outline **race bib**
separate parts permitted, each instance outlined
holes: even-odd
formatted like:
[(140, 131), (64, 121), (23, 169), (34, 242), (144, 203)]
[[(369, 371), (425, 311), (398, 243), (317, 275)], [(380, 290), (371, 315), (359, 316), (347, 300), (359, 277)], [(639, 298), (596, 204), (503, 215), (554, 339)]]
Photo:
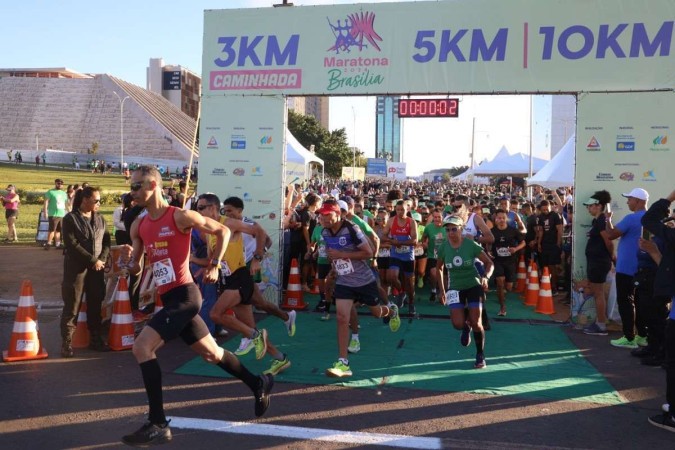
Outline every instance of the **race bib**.
[(508, 247), (501, 247), (497, 248), (497, 255), (501, 257), (510, 257), (511, 255), (511, 254)]
[(354, 272), (354, 268), (350, 259), (338, 259), (332, 262), (338, 275), (346, 275), (350, 274)]
[(409, 246), (399, 246), (401, 247), (396, 247), (396, 253), (402, 253), (400, 254), (409, 253), (411, 249), (411, 247)]
[(390, 257), (391, 251), (390, 253), (390, 248), (380, 248), (377, 256), (381, 258)]
[(221, 275), (223, 277), (227, 277), (231, 275), (232, 273), (230, 268), (226, 261), (221, 261), (220, 265)]
[(153, 277), (155, 285), (159, 287), (170, 283), (176, 280), (174, 269), (171, 260), (169, 258), (154, 262), (152, 265)]
[(327, 251), (325, 246), (324, 245), (320, 245), (318, 249), (318, 253), (319, 257), (323, 258), (327, 258)]
[(415, 256), (422, 256), (424, 253), (424, 248), (422, 247), (416, 247), (414, 253)]
[(446, 293), (446, 304), (450, 305), (452, 304), (456, 304), (460, 302), (459, 293), (459, 291), (455, 290), (448, 290)]

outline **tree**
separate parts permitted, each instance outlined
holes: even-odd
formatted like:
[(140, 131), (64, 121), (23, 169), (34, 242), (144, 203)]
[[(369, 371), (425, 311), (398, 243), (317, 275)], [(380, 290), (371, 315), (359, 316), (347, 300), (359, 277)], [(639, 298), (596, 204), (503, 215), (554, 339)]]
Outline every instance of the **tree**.
[(346, 131), (344, 128), (330, 132), (321, 126), (314, 116), (301, 115), (289, 109), (288, 114), (288, 127), (290, 131), (295, 137), (304, 147), (308, 148), (313, 144), (315, 147), (315, 154), (324, 161), (325, 172), (328, 176), (340, 178), (342, 171), (342, 167), (347, 166), (351, 167), (353, 162), (353, 152), (348, 145)]

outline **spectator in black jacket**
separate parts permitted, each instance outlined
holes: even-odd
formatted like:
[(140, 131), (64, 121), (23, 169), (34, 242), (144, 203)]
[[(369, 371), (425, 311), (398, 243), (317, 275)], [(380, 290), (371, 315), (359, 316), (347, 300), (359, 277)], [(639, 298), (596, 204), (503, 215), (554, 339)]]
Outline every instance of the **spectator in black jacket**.
[(90, 334), (90, 350), (103, 351), (109, 350), (101, 337), (101, 305), (105, 295), (104, 266), (110, 251), (111, 241), (104, 217), (98, 212), (100, 205), (100, 193), (99, 188), (88, 186), (76, 193), (73, 205), (73, 210), (64, 217), (62, 228), (63, 241), (65, 246), (62, 294), (64, 303), (61, 321), (62, 347), (61, 353), (64, 358), (73, 357), (72, 341), (83, 293), (85, 293), (88, 308), (87, 323)]
[[(641, 223), (648, 231), (664, 241), (664, 249), (654, 282), (654, 295), (666, 295), (675, 299), (675, 228), (670, 227), (661, 220), (675, 200), (675, 190), (673, 190), (667, 198), (658, 200), (648, 210), (642, 218)], [(663, 406), (664, 413), (649, 417), (649, 422), (655, 426), (675, 432), (675, 419), (673, 414), (675, 407), (675, 309), (671, 308), (666, 329), (666, 394), (667, 404)]]

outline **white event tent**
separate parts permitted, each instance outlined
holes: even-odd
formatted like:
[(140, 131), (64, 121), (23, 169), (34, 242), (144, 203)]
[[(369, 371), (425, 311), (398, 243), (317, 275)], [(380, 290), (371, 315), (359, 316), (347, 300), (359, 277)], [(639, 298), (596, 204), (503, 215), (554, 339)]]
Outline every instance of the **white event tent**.
[(286, 133), (286, 183), (291, 184), (308, 179), (311, 173), (308, 167), (310, 163), (317, 163), (321, 165), (322, 169), (322, 181), (324, 177), (324, 161), (308, 150), (293, 136), (287, 128)]
[[(506, 147), (502, 147), (495, 158), (488, 162), (480, 165), (473, 171), (477, 175), (523, 175), (529, 173), (530, 161), (530, 157), (524, 153), (518, 153), (510, 155)], [(548, 161), (540, 158), (532, 157), (532, 168), (534, 174), (544, 167)]]
[(528, 185), (538, 185), (550, 189), (566, 186), (572, 186), (574, 182), (575, 150), (575, 135), (573, 134), (555, 156), (537, 173), (527, 180)]

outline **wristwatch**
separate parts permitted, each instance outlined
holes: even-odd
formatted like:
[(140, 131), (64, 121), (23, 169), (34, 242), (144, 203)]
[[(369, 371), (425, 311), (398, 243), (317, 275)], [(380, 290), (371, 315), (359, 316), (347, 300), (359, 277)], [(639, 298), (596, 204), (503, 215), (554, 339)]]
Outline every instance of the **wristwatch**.
[(262, 256), (258, 254), (254, 254), (253, 257), (256, 261), (261, 261), (263, 260), (263, 256)]
[(209, 265), (213, 266), (214, 267), (219, 267), (221, 262), (220, 260), (214, 258), (209, 261)]

